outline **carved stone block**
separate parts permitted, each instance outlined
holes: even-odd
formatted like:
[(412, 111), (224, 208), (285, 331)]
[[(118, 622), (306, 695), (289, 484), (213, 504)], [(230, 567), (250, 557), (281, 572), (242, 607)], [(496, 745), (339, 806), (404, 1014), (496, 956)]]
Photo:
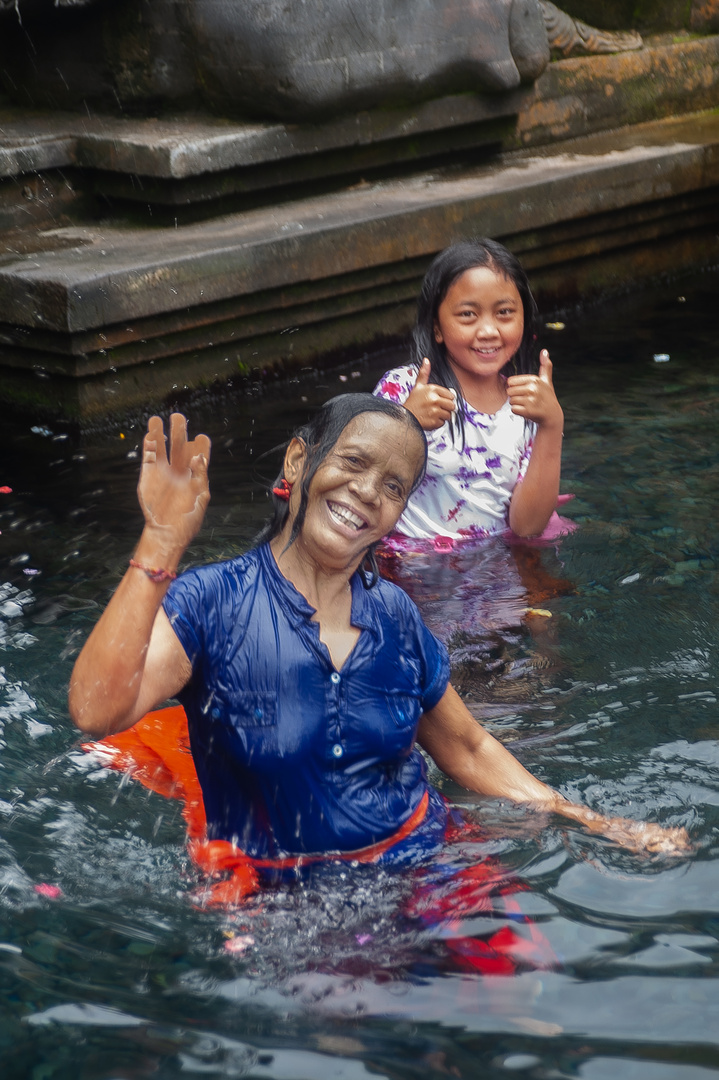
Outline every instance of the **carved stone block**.
[(160, 103), (201, 102), (223, 115), (305, 119), (386, 105), (401, 105), (463, 91), (502, 93), (539, 77), (550, 57), (539, 0), (154, 0), (82, 0), (84, 7), (71, 11), (42, 0), (17, 0), (17, 8), (4, 3), (0, 39), (0, 64), (7, 91), (17, 100), (68, 107), (89, 103), (124, 109), (152, 109)]

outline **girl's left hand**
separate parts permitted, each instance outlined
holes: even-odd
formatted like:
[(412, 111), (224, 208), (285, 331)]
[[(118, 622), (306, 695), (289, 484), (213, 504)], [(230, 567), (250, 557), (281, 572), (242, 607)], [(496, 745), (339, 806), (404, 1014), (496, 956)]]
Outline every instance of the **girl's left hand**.
[(510, 376), (506, 383), (507, 392), (511, 407), (514, 413), (538, 424), (543, 427), (563, 427), (563, 412), (554, 391), (552, 376), (552, 363), (546, 349), (540, 352), (540, 367), (538, 375), (522, 375)]

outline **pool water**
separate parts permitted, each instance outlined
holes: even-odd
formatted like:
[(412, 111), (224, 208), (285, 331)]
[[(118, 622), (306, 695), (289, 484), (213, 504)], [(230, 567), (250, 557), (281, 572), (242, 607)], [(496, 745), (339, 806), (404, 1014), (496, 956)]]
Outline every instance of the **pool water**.
[[(491, 540), (475, 549), (384, 564), (415, 596), (432, 628), (450, 644), (454, 680), (471, 710), (540, 777), (598, 810), (688, 827), (695, 850), (683, 859), (635, 854), (558, 820), (471, 796), (434, 772), (433, 779), (482, 831), (445, 857), (455, 868), (482, 861), (523, 884), (518, 900), (554, 956), (547, 965), (520, 964), (516, 975), (488, 976), (452, 958), (452, 940), (481, 938), (512, 921), (499, 897), (484, 911), (427, 926), (406, 916), (421, 874), (366, 867), (329, 867), (308, 879), (263, 894), (235, 913), (202, 908), (196, 896), (200, 882), (187, 857), (180, 808), (86, 755), (68, 718), (65, 695), (73, 660), (126, 565), (141, 524), (135, 498), (141, 417), (83, 437), (63, 427), (6, 416), (0, 498), (0, 1056), (3, 1079), (68, 1080), (104, 1078), (245, 1077), (296, 1080), (439, 1077), (699, 1080), (719, 1072), (719, 711), (717, 707), (717, 491), (719, 476), (719, 341), (715, 328), (719, 274), (708, 273), (561, 317), (565, 328), (544, 331), (566, 417), (563, 490), (576, 494), (567, 511), (580, 527), (548, 548)], [(265, 482), (275, 476), (279, 459), (273, 449), (318, 402), (346, 389), (367, 389), (402, 357), (394, 352), (283, 385), (185, 402), (192, 431), (206, 430), (213, 440), (212, 507), (188, 560), (201, 563), (246, 549), (266, 512)]]

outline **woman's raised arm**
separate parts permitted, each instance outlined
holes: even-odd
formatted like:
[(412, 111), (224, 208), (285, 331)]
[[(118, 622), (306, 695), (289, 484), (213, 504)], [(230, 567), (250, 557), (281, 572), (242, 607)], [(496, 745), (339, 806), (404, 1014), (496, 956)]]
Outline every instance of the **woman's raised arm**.
[(146, 524), (131, 564), (76, 661), (70, 684), (69, 709), (75, 724), (86, 733), (98, 737), (129, 728), (155, 705), (178, 692), (191, 676), (191, 665), (160, 605), (185, 549), (200, 529), (210, 496), (207, 471), (211, 444), (204, 434), (188, 442), (184, 415), (174, 413), (170, 419), (170, 454), (168, 459), (162, 422), (159, 417), (151, 417), (143, 445), (143, 460), (137, 494)]
[(439, 703), (421, 718), (418, 734), (419, 743), (433, 758), (441, 770), (466, 788), (482, 795), (531, 804), (540, 810), (573, 819), (591, 831), (600, 833), (630, 849), (655, 852), (682, 853), (692, 848), (684, 828), (665, 828), (653, 823), (639, 822), (617, 817), (608, 818), (583, 806), (571, 803), (557, 792), (532, 776), (509, 751), (473, 718), (451, 684)]

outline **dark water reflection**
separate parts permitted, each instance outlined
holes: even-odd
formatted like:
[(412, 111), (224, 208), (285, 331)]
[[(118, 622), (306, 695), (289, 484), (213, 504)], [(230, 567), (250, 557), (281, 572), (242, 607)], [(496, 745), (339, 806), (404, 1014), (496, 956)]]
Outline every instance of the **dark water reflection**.
[[(435, 776), (447, 794), (485, 825), (484, 841), (456, 858), (494, 858), (528, 885), (521, 899), (559, 957), (554, 969), (486, 979), (443, 963), (448, 927), (421, 930), (398, 917), (412, 878), (372, 868), (330, 869), (299, 885), (264, 896), (233, 916), (198, 909), (191, 899), (198, 881), (185, 853), (179, 807), (102, 768), (81, 750), (66, 715), (65, 690), (74, 656), (126, 565), (140, 523), (134, 495), (141, 421), (78, 440), (71, 432), (7, 418), (1, 482), (14, 490), (0, 497), (0, 1050), (3, 1076), (38, 1080), (177, 1076), (281, 1078), (556, 1077), (702, 1080), (719, 1070), (718, 960), (719, 715), (717, 709), (716, 603), (719, 353), (714, 323), (719, 277), (707, 274), (649, 294), (608, 303), (546, 333), (567, 418), (564, 487), (578, 496), (569, 511), (581, 527), (554, 549), (489, 543), (473, 553), (408, 560), (398, 571), (433, 627), (450, 642), (456, 680), (471, 709), (539, 775), (595, 808), (689, 827), (696, 854), (679, 862), (620, 851), (604, 840), (504, 805), (484, 804)], [(276, 457), (259, 461), (313, 405), (344, 389), (367, 388), (397, 357), (385, 355), (337, 372), (241, 399), (190, 402), (191, 425), (213, 436), (213, 499), (206, 527), (191, 553), (195, 562), (230, 556), (246, 547), (266, 512), (261, 478), (274, 476)], [(491, 918), (463, 919), (462, 934), (483, 936)], [(229, 932), (249, 939), (245, 953), (231, 955), (223, 948)], [(57, 898), (37, 894), (40, 883), (59, 887)], [(526, 615), (527, 606), (551, 611), (551, 617)]]

